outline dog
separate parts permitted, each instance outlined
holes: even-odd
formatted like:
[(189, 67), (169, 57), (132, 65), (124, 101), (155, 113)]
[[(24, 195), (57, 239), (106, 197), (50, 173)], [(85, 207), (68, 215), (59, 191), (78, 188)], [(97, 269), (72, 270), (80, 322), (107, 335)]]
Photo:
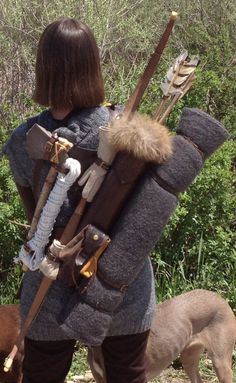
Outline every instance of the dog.
[(3, 366), (5, 359), (11, 351), (19, 332), (20, 326), (20, 322), (19, 305), (10, 304), (8, 305), (0, 305), (0, 383), (20, 383), (22, 378), (21, 369), (23, 356), (23, 352), (18, 352), (11, 369), (9, 372), (4, 372)]
[(216, 293), (205, 290), (198, 289), (183, 294), (157, 305), (152, 324), (146, 353), (147, 357), (147, 375), (149, 380), (157, 376), (167, 367), (180, 355), (181, 361), (184, 369), (192, 383), (201, 383), (202, 381), (198, 370), (198, 366), (201, 353), (206, 350), (209, 357), (212, 361), (213, 367), (216, 373), (220, 383), (232, 383), (232, 355), (234, 348), (236, 337), (236, 321), (234, 313), (226, 301)]
[[(232, 355), (236, 338), (236, 321), (234, 313), (227, 302), (217, 294), (206, 290), (196, 289), (160, 303), (156, 307), (152, 323), (146, 351), (147, 371), (147, 377), (148, 381), (156, 377), (180, 355), (183, 366), (192, 383), (202, 383), (198, 368), (199, 360), (202, 352), (206, 350), (211, 360), (220, 383), (232, 383)], [(18, 334), (20, 323), (18, 305), (1, 305), (0, 310), (0, 383), (21, 383), (21, 372), (22, 352), (14, 362), (12, 370), (7, 373), (3, 373), (3, 361), (10, 351)], [(88, 348), (88, 361), (94, 377), (97, 383), (105, 383), (103, 360), (100, 347)]]
[[(196, 289), (160, 303), (156, 307), (152, 323), (146, 351), (147, 373), (147, 380), (149, 381), (159, 375), (166, 368), (179, 356), (185, 371), (192, 383), (202, 383), (198, 367), (200, 357), (203, 351), (207, 351), (209, 357), (212, 361), (213, 367), (220, 383), (232, 383), (232, 355), (236, 338), (236, 321), (234, 313), (227, 302), (217, 294), (213, 292), (200, 289)], [(103, 360), (100, 348), (96, 347), (88, 350), (88, 362), (97, 383), (105, 383), (103, 368)]]

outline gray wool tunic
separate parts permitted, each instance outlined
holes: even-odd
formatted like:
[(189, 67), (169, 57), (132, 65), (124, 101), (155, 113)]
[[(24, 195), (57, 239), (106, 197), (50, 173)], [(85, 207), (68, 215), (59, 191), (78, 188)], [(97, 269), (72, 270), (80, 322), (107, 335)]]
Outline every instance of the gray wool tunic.
[[(139, 333), (148, 330), (150, 327), (155, 305), (155, 290), (153, 272), (149, 256), (147, 254), (140, 266), (137, 274), (125, 293), (122, 301), (112, 314), (112, 316), (106, 336), (122, 335)], [(108, 109), (104, 107), (96, 107), (98, 108), (86, 109), (74, 113), (66, 122), (66, 127), (62, 128), (64, 121), (60, 122), (52, 118), (50, 111), (46, 110), (36, 117), (37, 123), (51, 132), (57, 130), (59, 136), (63, 136), (72, 142), (75, 146), (88, 149), (96, 150), (98, 146), (98, 128), (107, 124), (110, 118), (110, 113)], [(66, 287), (58, 281), (55, 281), (46, 298), (39, 313), (28, 334), (29, 338), (37, 340), (60, 340), (72, 338), (81, 340), (80, 336), (77, 337), (76, 332), (72, 334), (58, 325), (58, 319), (65, 310), (71, 298), (75, 293), (75, 289)], [(30, 159), (26, 150), (25, 144), (27, 131), (30, 127), (30, 123), (25, 122), (14, 130), (9, 140), (3, 148), (3, 153), (7, 155), (13, 176), (15, 180), (19, 185), (33, 187), (32, 182), (32, 177), (35, 165), (34, 160)], [(26, 316), (41, 280), (42, 276), (41, 271), (28, 271), (24, 276), (21, 300), (21, 311), (23, 319)], [(65, 226), (75, 207), (74, 201), (68, 198), (63, 205), (56, 221), (56, 226)], [(42, 187), (50, 165), (46, 162), (40, 174), (39, 186)], [(89, 331), (85, 324), (81, 324), (84, 332)], [(127, 241), (129, 241), (129, 229), (127, 226)], [(80, 322), (79, 314), (75, 320)], [(112, 251), (116, 251), (113, 245)], [(125, 247), (125, 243), (121, 246)]]

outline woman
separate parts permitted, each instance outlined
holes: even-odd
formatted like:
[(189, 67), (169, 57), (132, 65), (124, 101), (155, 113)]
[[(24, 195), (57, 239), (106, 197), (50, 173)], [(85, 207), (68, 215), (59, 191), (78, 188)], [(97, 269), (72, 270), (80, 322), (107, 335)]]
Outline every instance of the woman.
[[(36, 81), (33, 99), (40, 105), (47, 107), (42, 113), (19, 126), (13, 133), (4, 150), (9, 159), (12, 172), (25, 208), (28, 219), (31, 221), (36, 202), (50, 165), (45, 162), (39, 172), (35, 161), (29, 157), (25, 146), (26, 133), (35, 122), (52, 132), (56, 130), (58, 134), (73, 142), (75, 147), (95, 151), (98, 146), (98, 128), (107, 124), (112, 116), (109, 109), (100, 105), (104, 100), (104, 88), (100, 65), (98, 48), (91, 30), (84, 24), (74, 19), (64, 18), (51, 23), (44, 31), (39, 41), (36, 64)], [(146, 258), (128, 289), (109, 314), (107, 322), (102, 316), (99, 320), (92, 319), (89, 313), (84, 321), (83, 312), (86, 305), (83, 303), (80, 315), (75, 317), (78, 324), (78, 333), (73, 328), (73, 337), (67, 327), (60, 326), (60, 317), (66, 304), (75, 293), (75, 288), (67, 288), (57, 280), (49, 292), (45, 301), (25, 340), (25, 354), (23, 366), (23, 383), (63, 383), (70, 368), (75, 340), (85, 341), (83, 334), (93, 334), (94, 322), (98, 330), (102, 328), (101, 347), (104, 360), (106, 379), (107, 383), (145, 383), (145, 350), (155, 303), (154, 282), (150, 260)], [(42, 273), (37, 270), (27, 272), (24, 277), (21, 300), (21, 311), (24, 319), (42, 278)], [(61, 228), (65, 226), (75, 207), (79, 197), (73, 190), (68, 196), (57, 218), (55, 228)], [(91, 341), (88, 346), (98, 344)]]

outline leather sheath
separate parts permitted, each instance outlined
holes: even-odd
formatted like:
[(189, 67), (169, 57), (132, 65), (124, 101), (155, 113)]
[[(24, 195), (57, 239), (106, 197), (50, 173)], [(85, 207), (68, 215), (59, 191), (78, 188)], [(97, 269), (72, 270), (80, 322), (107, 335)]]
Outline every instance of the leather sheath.
[(109, 233), (115, 220), (119, 215), (122, 208), (125, 204), (129, 196), (133, 190), (138, 180), (144, 172), (148, 164), (143, 160), (136, 158), (130, 154), (121, 152), (117, 154), (113, 164), (96, 196), (95, 197), (92, 204), (88, 208), (80, 224), (77, 232), (81, 231), (87, 224), (92, 224), (104, 232)]

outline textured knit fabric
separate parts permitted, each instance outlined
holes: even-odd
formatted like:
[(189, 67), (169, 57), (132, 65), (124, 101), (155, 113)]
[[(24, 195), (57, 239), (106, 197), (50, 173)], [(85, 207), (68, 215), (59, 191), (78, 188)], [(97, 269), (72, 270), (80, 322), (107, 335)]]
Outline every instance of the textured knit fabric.
[[(153, 177), (148, 173), (142, 178), (135, 190), (134, 194), (122, 213), (113, 231), (112, 235), (113, 241), (101, 259), (99, 267), (105, 277), (105, 280), (112, 281), (116, 285), (126, 284), (135, 277), (138, 268), (136, 264), (142, 264), (143, 254), (149, 254), (158, 240), (177, 203), (175, 192), (179, 193), (185, 191), (199, 173), (204, 163), (203, 159), (209, 155), (209, 145), (211, 148), (211, 153), (217, 149), (229, 136), (225, 128), (217, 121), (205, 113), (195, 109), (185, 108), (183, 112), (177, 132), (184, 130), (186, 138), (177, 135), (172, 137), (172, 141), (173, 155), (166, 161), (161, 164), (151, 166)], [(197, 120), (199, 120), (199, 129), (202, 130), (204, 125), (204, 136), (212, 143), (210, 144), (199, 137), (199, 133), (197, 129)], [(117, 260), (120, 262), (119, 273), (116, 272), (118, 267)], [(201, 155), (196, 145), (201, 147)], [(192, 119), (194, 120), (193, 131), (192, 130)], [(168, 192), (170, 188), (173, 193)]]
[[(147, 176), (141, 182), (129, 204), (124, 210), (114, 230), (111, 235), (112, 241), (107, 251), (103, 254), (98, 267), (98, 278), (91, 280), (91, 284), (83, 294), (78, 294), (72, 297), (64, 311), (64, 318), (60, 316), (61, 327), (64, 332), (68, 334), (74, 335), (78, 334), (85, 344), (96, 346), (102, 343), (104, 334), (107, 335), (106, 329), (112, 322), (113, 313), (120, 310), (120, 306), (124, 294), (117, 289), (112, 287), (113, 284), (118, 286), (123, 284), (128, 285), (132, 282), (135, 284), (135, 280), (144, 266), (147, 256), (153, 248), (160, 234), (161, 229), (164, 227), (177, 204), (177, 198), (171, 194), (163, 190), (153, 179)], [(85, 323), (91, 320), (89, 316), (93, 313), (92, 317), (94, 322), (89, 333), (82, 331), (81, 327)], [(108, 279), (110, 286), (103, 283), (99, 279), (99, 270), (103, 269), (103, 275)], [(82, 321), (78, 322), (77, 317), (82, 317)], [(133, 314), (131, 314), (130, 321), (133, 321)], [(139, 300), (142, 301), (142, 292)], [(91, 307), (97, 309), (92, 311)], [(133, 297), (135, 300), (139, 298)]]
[(184, 108), (181, 117), (179, 125), (177, 129), (177, 133), (186, 136), (197, 145), (199, 149), (203, 152), (205, 157), (210, 156), (225, 140), (229, 138), (229, 134), (219, 121), (212, 117), (208, 114), (198, 109), (194, 108)]
[[(209, 149), (207, 145), (201, 145), (201, 151), (207, 150), (202, 157), (197, 147), (201, 142), (196, 127), (198, 118), (200, 127), (205, 124), (205, 135), (212, 143), (210, 152), (214, 151), (224, 142), (228, 135), (224, 127), (216, 121), (209, 124), (209, 119), (207, 115), (198, 111), (196, 119), (196, 111), (193, 109), (194, 124), (192, 133), (191, 126), (192, 122), (191, 109), (187, 109), (187, 117), (183, 120), (188, 129), (183, 137), (177, 135), (172, 138), (174, 150), (172, 158), (161, 165), (153, 165), (151, 172), (147, 172), (138, 184), (120, 216), (114, 229), (111, 234), (112, 242), (99, 262), (98, 271), (98, 278), (91, 279), (86, 291), (82, 293), (75, 290), (67, 290), (58, 284), (53, 287), (32, 327), (29, 336), (35, 339), (50, 339), (51, 331), (47, 334), (51, 322), (54, 340), (61, 336), (78, 339), (85, 344), (95, 346), (99, 345), (109, 333), (118, 313), (122, 312), (120, 327), (120, 331), (125, 331), (124, 334), (135, 333), (139, 331), (143, 332), (147, 323), (147, 317), (150, 321), (152, 315), (148, 316), (149, 311), (148, 306), (153, 308), (152, 293), (148, 295), (144, 293), (144, 271), (148, 266), (147, 258), (161, 234), (177, 204), (176, 192), (184, 191), (198, 174), (203, 164), (203, 158), (209, 154)], [(133, 311), (127, 325), (128, 308), (124, 307), (123, 300), (126, 296), (116, 286), (129, 286), (131, 282), (136, 290), (138, 277), (142, 279), (143, 293), (146, 299), (146, 311), (143, 317), (139, 314), (135, 320)], [(24, 315), (28, 307), (29, 295), (26, 291), (26, 281), (23, 286), (22, 299), (22, 311)], [(141, 311), (140, 297), (135, 293), (132, 298)], [(149, 292), (153, 290), (153, 280), (149, 280)], [(62, 302), (62, 297), (67, 296), (67, 300)], [(56, 293), (56, 288), (60, 289), (60, 294)], [(99, 270), (103, 276), (100, 280)], [(127, 295), (133, 290), (128, 289)], [(112, 331), (112, 335), (123, 335), (117, 334)], [(31, 284), (29, 279), (28, 289)], [(163, 180), (167, 187), (162, 184)], [(173, 193), (168, 190), (173, 189)], [(47, 326), (42, 325), (47, 322)]]
[[(85, 149), (96, 150), (98, 145), (98, 128), (101, 126), (106, 125), (110, 118), (110, 114), (108, 109), (103, 107), (98, 108), (86, 109), (74, 114), (67, 119), (60, 121), (53, 119), (50, 111), (46, 110), (32, 120), (35, 121), (46, 129), (51, 132), (55, 131), (60, 135), (66, 138), (77, 146)], [(34, 188), (33, 181), (33, 174), (35, 166), (35, 161), (29, 158), (29, 156), (26, 150), (26, 134), (31, 126), (30, 123), (25, 122), (16, 129), (13, 132), (7, 144), (3, 147), (2, 152), (8, 156), (12, 173), (15, 180), (20, 186), (28, 186)], [(65, 226), (74, 210), (77, 202), (69, 193), (69, 197), (64, 203), (57, 219), (55, 226)], [(50, 167), (50, 163), (45, 161), (40, 173), (40, 177), (38, 180), (38, 196)], [(67, 128), (59, 128), (66, 125), (67, 125)]]
[[(184, 123), (189, 126), (185, 134), (186, 138), (178, 135), (172, 137), (173, 155), (160, 165), (152, 165), (152, 171), (147, 171), (140, 181), (130, 199), (124, 208), (111, 234), (112, 242), (101, 258), (98, 267), (98, 276), (93, 279), (85, 292), (75, 297), (69, 302), (65, 312), (61, 327), (65, 333), (78, 334), (86, 344), (96, 345), (102, 342), (106, 329), (111, 322), (114, 310), (119, 311), (119, 306), (122, 301), (122, 293), (117, 289), (126, 287), (133, 281), (140, 271), (147, 256), (154, 247), (177, 204), (176, 193), (186, 190), (199, 173), (203, 165), (203, 160), (209, 151), (208, 144), (201, 143), (201, 155), (195, 143), (195, 136), (198, 144), (201, 142), (197, 133), (191, 131), (191, 113), (187, 110), (187, 116)], [(224, 142), (228, 135), (224, 127), (217, 122), (214, 126), (210, 125), (208, 116), (198, 112), (199, 123), (201, 128), (205, 119), (205, 134), (212, 143), (211, 150), (215, 150)], [(89, 334), (83, 333), (77, 321), (77, 317), (81, 317), (83, 322), (89, 322), (91, 311), (93, 315), (93, 325)], [(187, 135), (188, 131), (192, 133), (191, 138)], [(95, 307), (95, 312), (90, 310)], [(206, 153), (203, 151), (206, 146)], [(196, 114), (194, 109), (193, 116)]]
[[(150, 326), (155, 304), (155, 294), (153, 273), (149, 258), (146, 258), (142, 266), (142, 270), (138, 274), (135, 280), (130, 286), (123, 299), (118, 311), (113, 314), (109, 321), (109, 328), (105, 328), (107, 335), (120, 335), (138, 333), (148, 330)], [(79, 147), (96, 150), (98, 143), (98, 130), (99, 126), (106, 125), (110, 117), (109, 112), (107, 108), (100, 107), (97, 108), (80, 111), (72, 116), (67, 123), (67, 128), (59, 128), (61, 123), (53, 119), (50, 112), (46, 111), (39, 115), (37, 122), (51, 132), (57, 129), (58, 134), (65, 137), (70, 140)], [(77, 294), (76, 289), (64, 287), (60, 282), (56, 281), (48, 294), (37, 318), (34, 322), (28, 335), (30, 338), (40, 340), (58, 340), (72, 338), (76, 338), (76, 334), (66, 333), (58, 326), (58, 321), (61, 317), (67, 304), (73, 303)], [(25, 123), (14, 131), (10, 139), (4, 148), (3, 151), (9, 158), (12, 171), (16, 182), (23, 186), (32, 186), (32, 176), (35, 163), (29, 158), (25, 148), (25, 136), (29, 126)], [(29, 271), (25, 275), (23, 284), (21, 302), (21, 310), (23, 318), (26, 315), (42, 278), (41, 272), (37, 271), (33, 272)], [(64, 204), (57, 220), (57, 226), (65, 226), (74, 208), (74, 203), (69, 200)], [(80, 318), (76, 316), (76, 320), (81, 327), (81, 333), (88, 333), (88, 329), (85, 323), (80, 322)], [(40, 180), (41, 187), (49, 168), (49, 164), (45, 164)], [(131, 318), (127, 323), (127, 317)]]
[(152, 166), (152, 170), (155, 175), (163, 181), (168, 188), (173, 191), (177, 193), (184, 192), (192, 182), (198, 174), (203, 165), (203, 159), (201, 155), (197, 149), (185, 139), (178, 135), (172, 137), (172, 141), (173, 155), (164, 163), (158, 166)]
[[(65, 312), (61, 327), (65, 333), (76, 334), (87, 344), (98, 345), (102, 342), (106, 334), (106, 330), (111, 322), (114, 311), (118, 311), (122, 296), (118, 289), (128, 286), (133, 281), (140, 271), (147, 256), (154, 247), (177, 204), (176, 192), (185, 191), (201, 170), (205, 156), (203, 143), (201, 147), (203, 152), (201, 155), (194, 140), (194, 133), (189, 138), (187, 134), (192, 132), (189, 118), (189, 125), (184, 138), (179, 135), (172, 137), (173, 154), (171, 158), (160, 165), (153, 165), (153, 178), (149, 172), (143, 177), (123, 210), (111, 235), (113, 241), (101, 258), (98, 268), (98, 276), (91, 280), (89, 285), (85, 292), (73, 298), (68, 304), (68, 308)], [(200, 126), (205, 120), (205, 130), (208, 134), (208, 139), (215, 143), (210, 146), (215, 150), (224, 142), (228, 135), (223, 126), (217, 122), (217, 129), (208, 124), (208, 119), (204, 114), (198, 113)], [(82, 328), (77, 321), (78, 316), (82, 319), (82, 325), (89, 321), (89, 316), (93, 316), (93, 325)], [(168, 189), (172, 188), (172, 194), (163, 185), (163, 181)], [(195, 116), (195, 110), (192, 115)]]

